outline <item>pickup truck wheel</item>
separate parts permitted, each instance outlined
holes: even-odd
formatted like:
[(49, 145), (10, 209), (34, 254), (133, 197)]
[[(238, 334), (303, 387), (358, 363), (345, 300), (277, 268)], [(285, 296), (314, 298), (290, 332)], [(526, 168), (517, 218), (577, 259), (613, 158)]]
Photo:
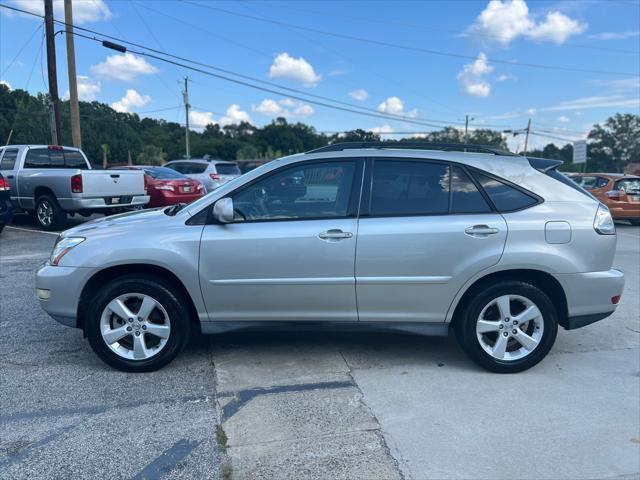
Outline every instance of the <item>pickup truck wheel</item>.
[(186, 306), (187, 302), (175, 293), (175, 288), (152, 277), (141, 275), (130, 275), (113, 280), (102, 287), (93, 300), (84, 320), (85, 333), (93, 350), (105, 363), (119, 370), (130, 372), (145, 372), (158, 370), (174, 359), (187, 342), (190, 333), (191, 313)]
[(50, 195), (46, 194), (37, 198), (35, 208), (35, 221), (45, 230), (54, 230), (64, 228), (67, 218), (66, 213), (60, 206), (55, 198)]
[(545, 357), (555, 342), (558, 326), (556, 309), (547, 295), (534, 285), (520, 281), (501, 281), (482, 291), (478, 292), (466, 301), (455, 321), (455, 332), (461, 347), (475, 363), (491, 371), (498, 373), (516, 373), (532, 367)]

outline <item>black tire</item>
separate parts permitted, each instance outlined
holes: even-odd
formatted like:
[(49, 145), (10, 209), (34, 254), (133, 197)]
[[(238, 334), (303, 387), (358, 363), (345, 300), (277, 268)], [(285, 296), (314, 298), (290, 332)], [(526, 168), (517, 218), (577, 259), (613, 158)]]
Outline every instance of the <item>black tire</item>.
[(634, 226), (640, 226), (640, 219), (629, 219), (629, 222)]
[[(67, 220), (66, 212), (62, 209), (53, 195), (45, 194), (40, 196), (36, 199), (33, 217), (36, 223), (44, 230), (49, 231), (62, 229), (66, 226)], [(50, 216), (40, 212), (44, 210), (50, 212)]]
[[(119, 370), (129, 372), (148, 372), (158, 370), (173, 360), (181, 351), (189, 339), (192, 319), (191, 311), (187, 306), (189, 301), (178, 294), (172, 284), (147, 275), (129, 275), (112, 280), (100, 289), (88, 308), (84, 324), (85, 333), (94, 352), (107, 364)], [(110, 302), (120, 296), (132, 293), (152, 296), (164, 309), (170, 318), (170, 333), (165, 345), (162, 349), (149, 358), (141, 360), (127, 359), (114, 352), (107, 344), (103, 338), (101, 331), (101, 323), (102, 313)], [(125, 341), (133, 341), (133, 334), (127, 334), (131, 339)]]
[[(463, 301), (454, 321), (454, 329), (459, 343), (467, 355), (478, 365), (490, 371), (498, 373), (516, 373), (530, 368), (537, 364), (548, 354), (556, 339), (558, 327), (558, 314), (556, 308), (550, 299), (542, 290), (527, 282), (513, 280), (509, 281), (504, 280), (484, 289), (472, 291)], [(476, 326), (484, 309), (496, 299), (506, 295), (511, 295), (517, 297), (523, 297), (533, 303), (541, 313), (542, 318), (537, 320), (542, 325), (536, 325), (533, 320), (526, 327), (531, 336), (534, 329), (542, 327), (542, 333), (537, 346), (522, 358), (501, 360), (488, 353), (481, 344), (478, 335), (482, 336), (485, 342), (490, 342), (493, 332), (482, 335), (476, 332)], [(512, 337), (508, 337), (508, 348), (515, 350), (524, 345), (517, 343), (517, 333)], [(507, 331), (508, 336), (511, 332), (520, 332), (519, 327), (511, 327), (497, 331), (496, 340)], [(518, 308), (519, 301), (517, 299), (512, 302), (513, 308)], [(494, 311), (500, 316), (496, 306)]]

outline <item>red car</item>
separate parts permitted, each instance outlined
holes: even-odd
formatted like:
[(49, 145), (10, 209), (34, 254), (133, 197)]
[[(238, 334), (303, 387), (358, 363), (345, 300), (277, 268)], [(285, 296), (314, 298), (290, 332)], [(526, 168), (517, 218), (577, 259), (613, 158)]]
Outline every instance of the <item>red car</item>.
[(189, 203), (203, 196), (205, 192), (202, 184), (198, 181), (190, 178), (169, 168), (153, 166), (135, 166), (114, 167), (118, 169), (132, 169), (143, 170), (145, 174), (145, 183), (150, 200), (147, 206), (149, 208), (165, 206), (181, 203)]

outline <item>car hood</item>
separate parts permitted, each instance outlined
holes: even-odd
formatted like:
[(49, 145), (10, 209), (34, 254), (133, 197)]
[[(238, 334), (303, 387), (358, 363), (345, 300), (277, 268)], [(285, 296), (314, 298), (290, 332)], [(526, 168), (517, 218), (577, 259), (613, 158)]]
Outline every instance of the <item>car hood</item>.
[(102, 218), (87, 222), (67, 230), (62, 233), (62, 237), (76, 236), (89, 237), (105, 233), (112, 234), (123, 230), (136, 229), (137, 231), (154, 227), (159, 223), (164, 223), (169, 222), (176, 217), (167, 215), (163, 211), (168, 207), (160, 207), (160, 208), (129, 212)]

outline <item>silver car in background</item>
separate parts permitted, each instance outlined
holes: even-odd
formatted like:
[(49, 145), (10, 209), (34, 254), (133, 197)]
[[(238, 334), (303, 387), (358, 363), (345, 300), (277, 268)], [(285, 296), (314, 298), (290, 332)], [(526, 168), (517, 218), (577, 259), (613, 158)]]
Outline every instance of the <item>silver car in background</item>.
[(518, 156), (490, 148), (463, 144), (339, 144), (269, 162), (188, 205), (131, 213), (86, 223), (62, 233), (49, 259), (37, 272), (37, 295), (43, 308), (62, 324), (83, 329), (94, 351), (109, 365), (127, 371), (148, 371), (162, 367), (174, 358), (186, 342), (192, 329), (211, 334), (235, 329), (324, 324), (337, 329), (393, 330), (430, 335), (446, 335), (453, 328), (462, 348), (478, 364), (494, 372), (516, 372), (532, 367), (544, 358), (553, 345), (559, 325), (570, 331), (602, 319), (614, 313), (624, 288), (624, 273), (611, 268), (616, 246), (616, 229), (607, 208), (555, 169), (563, 162)]
[(198, 159), (173, 160), (163, 165), (189, 177), (200, 181), (208, 192), (215, 190), (229, 181), (240, 176), (242, 174), (238, 165), (234, 162), (221, 160)]

